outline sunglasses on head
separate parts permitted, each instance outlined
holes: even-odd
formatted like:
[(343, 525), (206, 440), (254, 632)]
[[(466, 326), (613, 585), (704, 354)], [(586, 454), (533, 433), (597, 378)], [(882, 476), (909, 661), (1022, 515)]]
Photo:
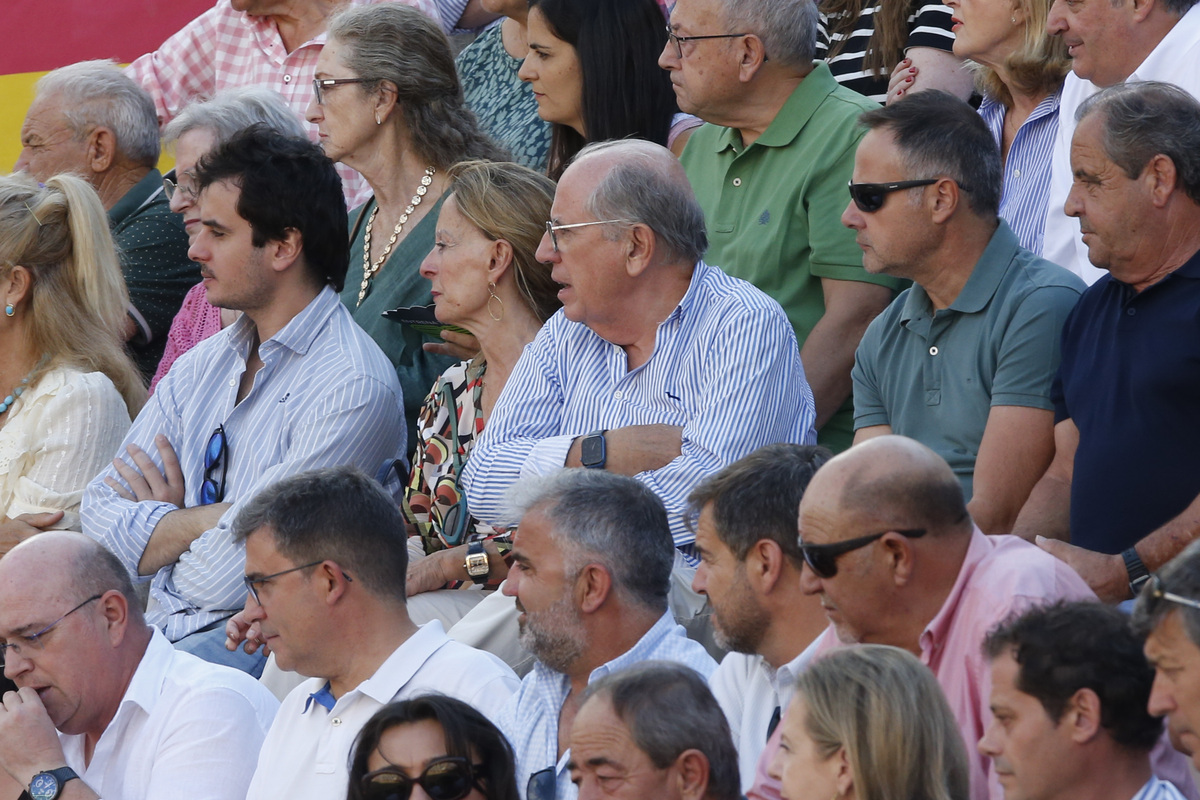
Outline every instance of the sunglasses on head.
[(447, 756), (430, 761), (418, 778), (411, 778), (397, 767), (389, 766), (368, 773), (361, 778), (361, 787), (365, 800), (408, 800), (415, 785), (420, 785), (425, 793), (433, 800), (461, 800), (477, 787), (477, 774), (484, 765), (473, 765), (465, 758)]
[(879, 539), (889, 532), (898, 533), (908, 538), (919, 538), (926, 534), (926, 529), (891, 529), (843, 541), (824, 544), (808, 544), (801, 541), (799, 545), (805, 562), (817, 577), (824, 579), (833, 578), (837, 573), (837, 560), (841, 555), (861, 548)]

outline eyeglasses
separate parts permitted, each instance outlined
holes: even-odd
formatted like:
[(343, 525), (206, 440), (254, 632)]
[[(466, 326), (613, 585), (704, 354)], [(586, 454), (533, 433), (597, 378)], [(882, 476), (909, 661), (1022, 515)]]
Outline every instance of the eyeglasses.
[(313, 84), (315, 100), (318, 105), (324, 105), (324, 89), (338, 86), (351, 84), (372, 83), (379, 81), (379, 78), (344, 78), (342, 79), (314, 79)]
[(1152, 575), (1150, 585), (1150, 596), (1156, 599), (1166, 600), (1193, 609), (1200, 610), (1200, 601), (1189, 598), (1173, 593), (1164, 590), (1161, 579), (1158, 575)]
[(556, 768), (551, 766), (531, 774), (527, 783), (526, 800), (555, 800), (557, 785)]
[[(210, 437), (205, 449), (204, 478), (200, 492), (200, 505), (206, 505), (220, 502), (224, 499), (228, 462), (227, 438), (222, 425), (218, 425)], [(221, 469), (221, 477), (219, 482), (212, 477), (219, 465)]]
[(910, 529), (906, 530), (891, 529), (839, 542), (824, 544), (808, 544), (800, 542), (800, 548), (805, 562), (817, 577), (828, 580), (837, 574), (837, 560), (840, 556), (865, 546), (879, 539), (889, 532), (896, 532), (908, 538), (920, 538), (926, 534), (926, 529)]
[(365, 800), (409, 800), (414, 785), (419, 785), (432, 800), (460, 800), (468, 795), (478, 785), (477, 776), (484, 765), (473, 765), (465, 758), (448, 756), (431, 760), (418, 778), (410, 778), (397, 767), (389, 766), (368, 773), (362, 777), (360, 784)]
[(553, 250), (555, 253), (559, 252), (559, 244), (556, 233), (558, 231), (578, 228), (596, 225), (615, 224), (629, 224), (628, 220), (618, 219), (606, 220), (567, 224), (556, 224), (552, 221), (546, 221), (546, 231), (551, 241)]
[(101, 598), (104, 594), (96, 594), (83, 601), (68, 611), (56, 620), (35, 633), (15, 636), (13, 642), (0, 644), (0, 665), (4, 665), (10, 652), (20, 656), (25, 648), (31, 651), (40, 651), (44, 646), (40, 638), (73, 613), (79, 610), (89, 603)]
[(679, 36), (668, 25), (666, 30), (669, 40), (675, 44), (678, 58), (682, 60), (684, 56), (682, 45), (685, 42), (710, 39), (738, 38), (749, 34), (744, 33), (722, 34), (687, 36)]
[(858, 209), (864, 213), (872, 213), (878, 211), (884, 204), (887, 195), (895, 191), (931, 185), (937, 183), (941, 178), (932, 178), (917, 180), (903, 181), (888, 183), (857, 183), (850, 182), (848, 186), (851, 197)]
[(169, 178), (165, 177), (162, 180), (164, 194), (168, 201), (172, 200), (177, 190), (186, 201), (194, 201), (196, 198), (196, 193), (192, 187), (179, 184)]
[[(259, 596), (259, 586), (271, 580), (290, 573), (295, 572), (313, 567), (322, 563), (326, 559), (321, 559), (302, 565), (294, 567), (269, 575), (258, 577), (249, 576), (249, 575), (243, 577), (243, 582), (256, 603), (261, 606), (262, 602)], [(350, 576), (346, 576), (348, 580)]]

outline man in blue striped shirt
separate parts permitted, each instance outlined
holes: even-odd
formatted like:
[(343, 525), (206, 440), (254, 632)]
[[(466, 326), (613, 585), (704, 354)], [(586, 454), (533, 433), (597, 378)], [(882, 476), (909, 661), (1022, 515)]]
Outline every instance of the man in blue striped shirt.
[(337, 297), (348, 267), (347, 230), (339, 177), (317, 146), (272, 132), (252, 129), (212, 151), (196, 168), (202, 228), (189, 253), (200, 264), (208, 299), (214, 305), (243, 311), (241, 319), (179, 358), (135, 421), (113, 465), (88, 485), (81, 508), (83, 531), (112, 550), (138, 580), (150, 582), (147, 618), (182, 648), (256, 672), (263, 658), (225, 650), (223, 620), (244, 604), (244, 548), (230, 537), (230, 524), (237, 511), (262, 488), (290, 474), (317, 467), (351, 463), (375, 475), (384, 461), (404, 452), (405, 438), (401, 391), (389, 360), (353, 321)]
[(516, 523), (504, 501), (506, 489), (520, 477), (580, 466), (632, 476), (653, 489), (667, 507), (674, 544), (688, 552), (694, 537), (683, 520), (688, 492), (700, 480), (767, 443), (814, 443), (814, 406), (790, 323), (779, 305), (754, 287), (700, 261), (707, 245), (703, 214), (682, 168), (667, 149), (641, 140), (599, 143), (585, 148), (561, 178), (537, 258), (552, 264), (563, 306), (547, 323), (521, 357), (467, 463), (464, 478), (473, 514), (497, 526)]

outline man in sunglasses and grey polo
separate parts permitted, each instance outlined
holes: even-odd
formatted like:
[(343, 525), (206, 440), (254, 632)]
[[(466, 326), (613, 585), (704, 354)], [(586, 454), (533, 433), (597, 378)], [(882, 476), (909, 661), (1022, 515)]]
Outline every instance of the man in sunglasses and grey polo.
[(949, 463), (960, 483), (975, 523), (986, 534), (1007, 534), (1054, 453), (1054, 410), (1050, 392), (1059, 361), (1061, 327), (1085, 287), (1078, 277), (1023, 248), (1016, 234), (998, 215), (1002, 178), (1000, 153), (986, 124), (967, 104), (943, 92), (923, 92), (860, 117), (868, 131), (858, 149), (843, 223), (856, 231), (865, 269), (915, 282), (870, 324), (857, 350), (853, 375), (855, 443), (890, 432), (910, 437), (930, 447)]
[[(972, 757), (970, 762), (971, 800), (1001, 800), (1002, 792), (990, 760), (974, 748), (992, 716), (988, 704), (988, 665), (981, 650), (986, 633), (1015, 611), (1057, 600), (1095, 600), (1093, 592), (1069, 567), (1035, 546), (1013, 536), (985, 536), (972, 521), (958, 480), (946, 462), (928, 447), (902, 436), (883, 436), (855, 446), (816, 470), (799, 507), (799, 532), (804, 563), (800, 586), (807, 594), (818, 595), (831, 625), (813, 644), (814, 659), (831, 649), (857, 643), (884, 644), (909, 650), (931, 669), (946, 695)], [(749, 797), (779, 797), (765, 771), (777, 747), (778, 730), (759, 761), (758, 775)]]

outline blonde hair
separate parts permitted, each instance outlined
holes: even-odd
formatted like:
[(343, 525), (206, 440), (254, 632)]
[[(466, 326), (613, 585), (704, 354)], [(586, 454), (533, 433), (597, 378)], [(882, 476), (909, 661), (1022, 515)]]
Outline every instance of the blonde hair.
[[(1020, 93), (1035, 96), (1054, 92), (1062, 85), (1071, 67), (1071, 59), (1061, 36), (1051, 35), (1047, 32), (1047, 18), (1053, 0), (1014, 0), (1015, 5), (1023, 14), (1026, 20), (1021, 47), (1008, 56), (1004, 64), (1015, 89)], [(968, 61), (975, 73), (976, 86), (981, 93), (1009, 107), (1013, 105), (1012, 93), (995, 71), (983, 65)]]
[(0, 177), (0, 274), (6, 274), (19, 264), (31, 273), (30, 291), (27, 297), (30, 341), (36, 351), (45, 357), (29, 380), (31, 386), (49, 370), (65, 365), (104, 373), (112, 381), (124, 399), (132, 417), (146, 400), (146, 389), (134, 363), (125, 351), (123, 337), (129, 299), (105, 212), (95, 190), (81, 178), (67, 174), (50, 177), (42, 188), (25, 174)]
[(543, 322), (561, 306), (557, 293), (560, 287), (551, 277), (551, 265), (539, 262), (535, 254), (545, 232), (555, 189), (555, 183), (547, 177), (519, 164), (509, 162), (465, 161), (455, 165), (450, 169), (451, 188), (458, 211), (491, 241), (502, 239), (512, 244), (514, 278), (518, 291), (532, 311)]
[(805, 725), (819, 752), (826, 759), (845, 747), (858, 800), (967, 800), (970, 794), (967, 752), (955, 719), (933, 674), (907, 651), (883, 645), (861, 645), (840, 650), (814, 663), (798, 678), (796, 690), (804, 699), (807, 715)]

